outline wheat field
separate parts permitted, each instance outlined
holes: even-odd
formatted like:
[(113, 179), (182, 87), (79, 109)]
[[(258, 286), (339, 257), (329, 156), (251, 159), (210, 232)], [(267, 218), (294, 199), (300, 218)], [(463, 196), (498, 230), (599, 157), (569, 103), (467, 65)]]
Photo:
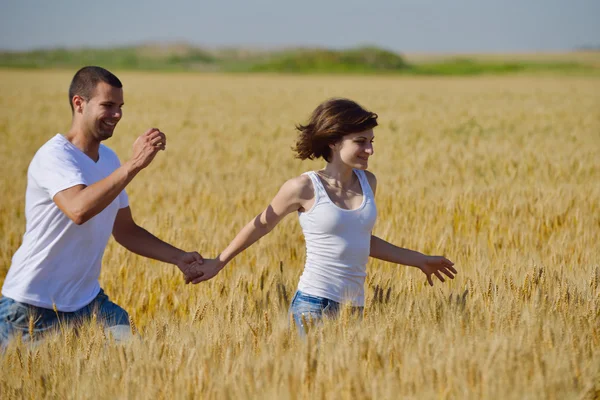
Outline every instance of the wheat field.
[[(111, 241), (104, 257), (101, 285), (109, 296), (129, 312), (138, 333), (129, 343), (117, 344), (92, 320), (77, 332), (65, 328), (34, 345), (14, 342), (0, 358), (0, 398), (126, 398), (397, 399), (600, 399), (600, 78), (536, 76), (447, 78), (118, 73), (124, 84), (125, 98), (124, 117), (109, 144), (124, 161), (130, 156), (133, 140), (148, 128), (156, 126), (168, 134), (168, 148), (127, 187), (135, 222), (176, 246), (212, 257), (225, 247), (242, 226), (265, 207), (284, 181), (307, 170), (320, 168), (323, 162), (295, 160), (291, 148), (295, 140), (294, 123), (305, 122), (315, 105), (332, 96), (350, 97), (380, 115), (370, 169), (378, 176), (378, 220), (373, 233), (397, 245), (451, 258), (459, 272), (455, 280), (429, 287), (417, 269), (371, 260), (368, 266), (365, 316), (361, 322), (344, 312), (338, 320), (312, 327), (304, 340), (290, 326), (286, 311), (303, 267), (304, 244), (296, 215), (289, 216), (268, 236), (240, 255), (214, 280), (197, 286), (185, 285), (176, 267), (135, 256)], [(24, 199), (27, 166), (36, 150), (55, 133), (67, 131), (70, 121), (67, 90), (73, 71), (4, 71), (0, 71), (0, 235), (0, 285), (24, 233)]]

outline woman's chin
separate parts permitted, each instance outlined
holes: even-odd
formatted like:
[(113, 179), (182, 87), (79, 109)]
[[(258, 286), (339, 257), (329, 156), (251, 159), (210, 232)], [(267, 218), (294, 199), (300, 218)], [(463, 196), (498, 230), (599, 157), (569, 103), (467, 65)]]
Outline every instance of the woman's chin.
[(367, 161), (363, 161), (355, 164), (354, 168), (356, 169), (367, 170), (368, 168), (368, 163)]

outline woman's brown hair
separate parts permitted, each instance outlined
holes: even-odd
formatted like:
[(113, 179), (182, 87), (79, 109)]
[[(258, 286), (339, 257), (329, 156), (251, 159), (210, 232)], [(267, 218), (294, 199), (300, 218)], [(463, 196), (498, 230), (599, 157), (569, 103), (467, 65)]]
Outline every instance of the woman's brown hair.
[(296, 157), (302, 159), (313, 159), (321, 157), (330, 162), (331, 153), (330, 144), (334, 144), (341, 140), (343, 136), (354, 133), (364, 132), (377, 126), (378, 115), (363, 108), (352, 100), (341, 98), (333, 98), (322, 103), (313, 111), (308, 124), (295, 126), (299, 133), (295, 147)]

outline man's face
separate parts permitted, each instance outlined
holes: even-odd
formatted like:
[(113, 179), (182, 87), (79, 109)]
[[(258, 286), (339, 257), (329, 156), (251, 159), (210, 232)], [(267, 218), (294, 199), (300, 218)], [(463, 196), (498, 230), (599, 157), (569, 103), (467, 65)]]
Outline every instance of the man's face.
[(97, 140), (102, 141), (111, 137), (117, 124), (122, 117), (122, 106), (124, 105), (122, 88), (116, 88), (104, 82), (100, 82), (96, 87), (90, 99), (82, 102), (82, 116), (84, 125), (89, 133)]

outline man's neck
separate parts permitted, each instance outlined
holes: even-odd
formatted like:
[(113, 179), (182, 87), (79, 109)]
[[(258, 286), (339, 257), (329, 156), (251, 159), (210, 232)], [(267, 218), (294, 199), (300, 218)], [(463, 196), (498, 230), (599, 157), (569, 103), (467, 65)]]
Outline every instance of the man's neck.
[(100, 141), (93, 138), (90, 134), (86, 134), (83, 130), (73, 126), (65, 136), (71, 143), (89, 157), (95, 162), (97, 162), (99, 158), (99, 151)]

